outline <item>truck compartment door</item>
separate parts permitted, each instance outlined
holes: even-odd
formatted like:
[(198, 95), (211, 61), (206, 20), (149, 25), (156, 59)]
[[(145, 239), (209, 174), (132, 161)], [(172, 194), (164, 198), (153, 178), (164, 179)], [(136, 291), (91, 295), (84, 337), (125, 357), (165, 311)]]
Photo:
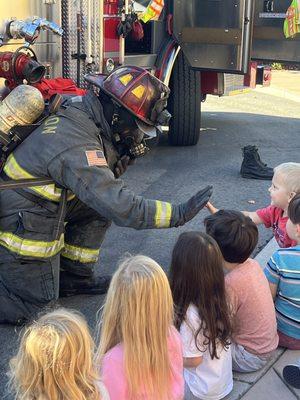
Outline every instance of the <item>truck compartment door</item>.
[(286, 16), (286, 12), (293, 0), (256, 0), (253, 33), (253, 41), (252, 58), (265, 61), (292, 62), (300, 63), (300, 34), (298, 34), (293, 38), (286, 39), (284, 35), (283, 28), (284, 21)]
[(174, 34), (190, 64), (193, 68), (235, 73), (246, 73), (249, 64), (252, 32), (253, 0), (190, 0), (186, 1), (182, 0), (173, 0), (173, 28)]

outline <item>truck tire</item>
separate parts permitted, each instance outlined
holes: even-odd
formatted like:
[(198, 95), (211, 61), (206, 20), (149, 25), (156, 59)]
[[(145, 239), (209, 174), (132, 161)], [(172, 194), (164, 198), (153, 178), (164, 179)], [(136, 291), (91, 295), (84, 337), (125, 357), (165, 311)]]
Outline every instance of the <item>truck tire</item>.
[(169, 111), (172, 115), (169, 128), (169, 144), (176, 146), (187, 146), (196, 145), (199, 139), (201, 122), (201, 85), (200, 72), (191, 69), (187, 60), (182, 51), (180, 51), (174, 65), (170, 81), (170, 85), (171, 93), (168, 102), (168, 107)]

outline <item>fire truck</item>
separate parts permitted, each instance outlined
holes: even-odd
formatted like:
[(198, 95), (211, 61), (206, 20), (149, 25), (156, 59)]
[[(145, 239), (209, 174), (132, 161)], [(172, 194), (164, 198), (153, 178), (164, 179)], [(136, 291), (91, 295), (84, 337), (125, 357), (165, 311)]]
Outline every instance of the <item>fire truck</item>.
[[(119, 65), (134, 65), (146, 68), (168, 85), (171, 91), (168, 107), (172, 116), (168, 130), (169, 142), (173, 145), (195, 145), (199, 137), (201, 121), (201, 102), (207, 94), (222, 95), (233, 89), (239, 90), (250, 82), (249, 75), (251, 60), (258, 60), (262, 63), (279, 62), (300, 63), (300, 35), (286, 39), (283, 32), (283, 25), (291, 0), (216, 0), (157, 0), (156, 5), (161, 6), (162, 11), (159, 16), (144, 23), (140, 18), (147, 10), (150, 0), (11, 0), (0, 2), (0, 53), (13, 52), (22, 45), (30, 43), (38, 60), (46, 68), (46, 78), (61, 77), (73, 79), (79, 87), (84, 87), (84, 75), (89, 72), (111, 73)], [(129, 24), (128, 32), (120, 35), (122, 24), (125, 28)], [(139, 31), (130, 28), (136, 23)]]

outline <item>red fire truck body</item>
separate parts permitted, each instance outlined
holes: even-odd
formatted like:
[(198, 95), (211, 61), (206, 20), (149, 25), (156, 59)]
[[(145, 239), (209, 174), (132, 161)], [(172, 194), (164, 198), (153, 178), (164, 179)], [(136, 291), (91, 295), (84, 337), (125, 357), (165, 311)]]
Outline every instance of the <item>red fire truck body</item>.
[[(132, 30), (125, 38), (118, 35), (118, 25), (129, 15), (139, 19), (146, 11), (151, 0), (132, 1), (128, 0), (23, 0), (21, 6), (19, 0), (13, 0), (0, 6), (0, 51), (12, 51), (24, 44), (24, 40), (7, 38), (7, 27), (10, 20), (24, 20), (35, 15), (54, 22), (63, 28), (62, 38), (49, 30), (42, 31), (32, 47), (36, 53), (39, 61), (45, 65), (48, 77), (60, 76), (73, 79), (79, 86), (84, 86), (83, 75), (90, 71), (108, 73), (120, 65), (137, 65), (148, 69), (170, 86), (172, 92), (169, 103), (169, 109), (173, 116), (169, 128), (170, 143), (174, 145), (192, 145), (197, 143), (200, 131), (201, 115), (201, 102), (207, 94), (222, 95), (235, 92), (240, 93), (246, 87), (254, 87), (258, 60), (260, 64), (274, 61), (300, 63), (300, 36), (286, 39), (283, 33), (283, 23), (291, 0), (256, 0), (255, 5), (253, 0), (164, 0), (163, 10), (158, 19), (139, 25), (142, 30), (138, 38)], [(263, 79), (268, 80), (268, 69), (265, 68)]]

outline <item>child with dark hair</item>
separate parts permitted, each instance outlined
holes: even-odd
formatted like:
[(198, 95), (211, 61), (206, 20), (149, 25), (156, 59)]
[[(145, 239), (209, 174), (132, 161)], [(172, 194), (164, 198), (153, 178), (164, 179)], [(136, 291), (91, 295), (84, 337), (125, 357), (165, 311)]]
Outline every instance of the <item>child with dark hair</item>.
[(258, 241), (258, 230), (255, 224), (251, 219), (240, 212), (228, 210), (221, 210), (205, 219), (206, 232), (214, 238), (219, 246), (224, 259), (223, 266), (228, 273), (225, 278), (226, 287), (230, 295), (233, 315), (232, 355), (233, 369), (240, 372), (250, 372), (262, 368), (267, 362), (278, 344), (278, 337), (276, 327), (276, 317), (268, 282), (258, 263), (254, 260), (249, 258)]
[(230, 315), (225, 288), (224, 276), (222, 268), (222, 256), (219, 248), (214, 239), (204, 233), (198, 232), (185, 232), (180, 235), (173, 250), (170, 274), (170, 281), (175, 307), (175, 326), (180, 332), (183, 344), (185, 391), (185, 400), (198, 399), (223, 399), (233, 388), (232, 372), (232, 364), (230, 346), (231, 324)]
[(270, 259), (264, 271), (269, 283), (271, 293), (275, 303), (277, 321), (280, 346), (295, 350), (300, 350), (300, 192), (292, 198), (289, 204), (288, 211), (288, 220), (286, 226), (287, 233), (297, 244), (296, 246), (284, 249), (278, 249)]

